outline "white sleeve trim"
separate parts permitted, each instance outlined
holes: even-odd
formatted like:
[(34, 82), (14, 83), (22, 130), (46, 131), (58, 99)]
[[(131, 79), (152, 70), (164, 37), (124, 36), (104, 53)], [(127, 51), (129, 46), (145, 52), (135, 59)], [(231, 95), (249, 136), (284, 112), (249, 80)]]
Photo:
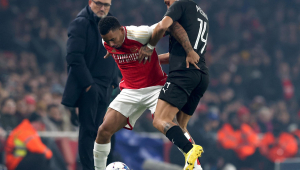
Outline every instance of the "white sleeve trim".
[(102, 37), (102, 43), (104, 47), (104, 41)]
[(144, 45), (148, 43), (152, 35), (153, 31), (157, 24), (155, 24), (151, 26), (150, 27), (145, 25), (139, 26), (128, 26), (126, 27), (127, 31), (127, 38), (133, 40), (137, 41)]

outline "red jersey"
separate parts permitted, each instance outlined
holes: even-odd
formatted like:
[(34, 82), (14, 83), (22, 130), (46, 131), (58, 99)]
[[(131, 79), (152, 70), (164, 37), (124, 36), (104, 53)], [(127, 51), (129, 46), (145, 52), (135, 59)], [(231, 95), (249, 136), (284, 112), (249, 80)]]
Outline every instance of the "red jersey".
[(162, 69), (155, 49), (151, 57), (151, 62), (143, 63), (139, 63), (138, 59), (139, 53), (140, 48), (149, 41), (153, 31), (153, 27), (143, 26), (138, 27), (134, 26), (126, 26), (128, 27), (123, 27), (125, 31), (125, 36), (124, 41), (121, 47), (117, 49), (111, 47), (106, 43), (104, 41), (104, 46), (107, 50), (112, 55), (120, 70), (123, 76), (119, 86), (121, 90), (125, 88), (130, 89), (137, 89), (160, 85), (164, 85), (166, 81), (167, 77), (166, 73)]

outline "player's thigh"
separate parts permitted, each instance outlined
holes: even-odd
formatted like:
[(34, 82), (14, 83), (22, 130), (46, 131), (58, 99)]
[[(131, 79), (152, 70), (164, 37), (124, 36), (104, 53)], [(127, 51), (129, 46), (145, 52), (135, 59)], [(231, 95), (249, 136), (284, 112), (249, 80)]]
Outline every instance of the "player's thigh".
[(172, 122), (172, 121), (175, 117), (179, 110), (178, 108), (163, 100), (159, 99), (158, 100), (158, 101), (154, 116), (154, 124), (161, 124), (163, 122)]
[(193, 70), (183, 70), (181, 71), (171, 72), (168, 78), (166, 83), (162, 89), (159, 98), (165, 101), (181, 110), (183, 106), (187, 103), (189, 97), (193, 90), (197, 87), (199, 83), (201, 78), (199, 72), (201, 71)]
[(129, 124), (126, 124), (125, 128), (128, 129), (132, 130), (137, 120), (143, 113), (146, 109), (146, 106), (143, 105), (142, 100), (143, 93), (138, 89), (124, 89), (111, 103), (109, 106), (109, 108), (110, 108), (117, 111), (127, 118), (127, 123)]
[[(185, 105), (188, 99), (188, 95), (186, 91), (181, 87), (179, 86), (171, 80), (170, 78), (162, 88), (159, 95), (158, 99), (162, 100), (163, 102), (158, 102), (158, 104), (161, 103), (160, 105), (165, 105), (164, 101), (170, 105), (177, 108), (179, 111)], [(159, 111), (158, 110), (157, 108), (155, 112)], [(159, 109), (160, 110), (164, 108)], [(158, 108), (158, 105), (157, 106)]]
[(126, 117), (119, 112), (113, 109), (109, 108), (105, 116), (104, 120), (99, 129), (100, 132), (104, 131), (112, 133), (112, 134), (123, 128), (127, 123), (127, 117)]
[(154, 86), (147, 88), (144, 92), (143, 102), (142, 103), (146, 108), (150, 110), (152, 114), (154, 114), (156, 109), (157, 104), (160, 93), (161, 90), (163, 86)]
[(183, 112), (188, 115), (192, 116), (197, 106), (204, 94), (207, 89), (209, 82), (209, 75), (202, 73), (201, 74), (201, 80), (197, 87), (193, 90), (189, 97), (187, 102), (183, 107), (181, 110)]

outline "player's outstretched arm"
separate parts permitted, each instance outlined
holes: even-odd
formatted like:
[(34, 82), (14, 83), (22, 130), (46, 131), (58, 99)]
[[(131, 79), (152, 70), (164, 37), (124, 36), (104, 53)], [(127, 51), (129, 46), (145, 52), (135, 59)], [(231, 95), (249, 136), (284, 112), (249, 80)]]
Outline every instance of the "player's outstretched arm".
[(188, 69), (189, 67), (189, 63), (193, 64), (196, 68), (200, 69), (197, 65), (200, 59), (200, 57), (194, 50), (191, 44), (187, 33), (183, 27), (177, 22), (174, 22), (169, 28), (168, 30), (171, 34), (182, 46), (186, 52), (187, 55), (186, 60), (186, 65)]
[(144, 58), (148, 58), (150, 62), (151, 58), (151, 56), (153, 52), (154, 48), (158, 42), (164, 35), (165, 33), (168, 29), (173, 23), (173, 19), (167, 16), (165, 17), (164, 17), (162, 21), (159, 22), (153, 31), (152, 36), (150, 39), (148, 44), (147, 45), (142, 47), (139, 52), (139, 62), (145, 61), (144, 63), (148, 60), (144, 60)]
[(152, 36), (149, 42), (150, 45), (155, 47), (158, 42), (164, 35), (168, 29), (173, 23), (173, 19), (171, 17), (167, 16), (166, 16), (162, 19), (163, 20), (159, 22), (155, 28), (152, 34)]
[(169, 53), (164, 53), (166, 54), (162, 54), (158, 55), (159, 60), (161, 64), (169, 64)]

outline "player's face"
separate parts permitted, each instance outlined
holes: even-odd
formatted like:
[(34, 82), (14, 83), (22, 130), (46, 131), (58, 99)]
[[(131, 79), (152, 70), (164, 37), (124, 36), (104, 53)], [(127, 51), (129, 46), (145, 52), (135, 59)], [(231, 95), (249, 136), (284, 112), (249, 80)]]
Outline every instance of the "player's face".
[(105, 35), (101, 35), (104, 41), (110, 46), (114, 48), (120, 48), (122, 46), (124, 39), (124, 33), (125, 33), (123, 28), (121, 26), (120, 29), (119, 29), (112, 31), (112, 30), (108, 33)]
[(111, 0), (89, 0), (89, 5), (92, 11), (100, 18), (107, 16), (108, 13), (110, 9), (111, 4)]
[(177, 0), (164, 0), (165, 4), (166, 4), (168, 9), (169, 9), (169, 7)]

